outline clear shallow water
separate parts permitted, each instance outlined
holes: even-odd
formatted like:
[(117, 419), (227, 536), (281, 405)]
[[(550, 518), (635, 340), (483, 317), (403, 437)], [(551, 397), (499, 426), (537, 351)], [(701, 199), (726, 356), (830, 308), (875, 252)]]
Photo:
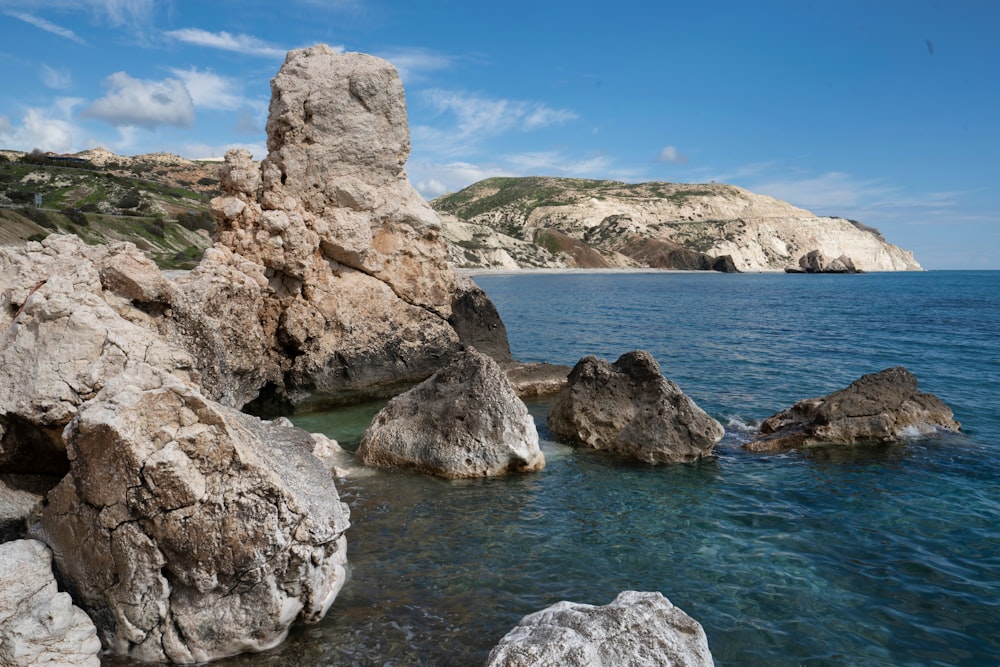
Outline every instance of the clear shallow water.
[[(728, 428), (714, 459), (696, 464), (649, 468), (553, 444), (544, 426), (545, 401), (531, 403), (549, 465), (540, 473), (496, 480), (451, 482), (407, 474), (376, 473), (345, 480), (339, 487), (353, 514), (348, 538), (351, 578), (321, 625), (295, 629), (289, 641), (273, 652), (229, 660), (222, 664), (289, 665), (482, 665), (490, 649), (522, 616), (563, 599), (605, 605), (622, 589), (659, 590), (703, 624), (719, 665), (996, 665), (1000, 659), (1000, 272), (934, 272), (848, 276), (680, 274), (485, 276), (476, 279), (501, 310), (517, 358), (572, 363), (586, 353), (613, 359), (630, 349), (645, 348), (657, 357), (664, 373)], [(966, 432), (881, 447), (756, 456), (741, 451), (750, 424), (802, 398), (829, 393), (866, 373), (904, 364), (917, 375), (922, 389), (937, 394), (954, 409)], [(322, 430), (353, 448), (379, 404), (293, 418), (310, 431)]]

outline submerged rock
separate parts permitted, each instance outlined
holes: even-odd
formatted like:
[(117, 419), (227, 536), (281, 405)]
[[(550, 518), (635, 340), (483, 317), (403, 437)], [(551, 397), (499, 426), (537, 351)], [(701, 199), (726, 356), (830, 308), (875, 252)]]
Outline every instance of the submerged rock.
[(473, 348), (467, 348), (443, 369), (421, 384), (394, 398), (376, 416), (365, 434), (357, 451), (357, 458), (366, 465), (382, 467), (403, 466), (447, 478), (471, 478), (541, 470), (545, 465), (533, 419), (496, 362)]
[(750, 451), (774, 451), (814, 445), (834, 445), (893, 442), (909, 434), (931, 432), (937, 429), (958, 431), (961, 425), (953, 419), (953, 412), (936, 396), (918, 391), (916, 378), (905, 367), (894, 367), (872, 374), (865, 375), (847, 387), (823, 397), (804, 400), (764, 420), (761, 425), (758, 439), (743, 446)]
[(59, 591), (52, 570), (52, 553), (43, 543), (33, 540), (19, 540), (0, 544), (0, 664), (13, 666), (54, 665), (70, 667), (99, 667), (101, 646), (94, 624), (82, 610), (72, 604), (69, 594)]
[(196, 390), (168, 375), (146, 368), (109, 380), (97, 397), (81, 406), (65, 433), (72, 471), (52, 490), (34, 535), (53, 547), (59, 569), (78, 603), (90, 613), (111, 652), (146, 661), (201, 662), (243, 652), (264, 650), (282, 642), (292, 621), (316, 622), (325, 614), (344, 581), (346, 509), (339, 501), (332, 477), (312, 452), (316, 442), (304, 431), (263, 421), (205, 399)]
[(604, 606), (595, 606), (564, 601), (525, 617), (520, 624), (503, 637), (490, 654), (487, 667), (711, 667), (714, 663), (705, 633), (701, 625), (659, 593), (626, 591), (619, 594), (613, 602)]
[(572, 444), (626, 455), (654, 464), (692, 461), (708, 455), (725, 432), (723, 427), (703, 411), (672, 382), (663, 377), (656, 361), (649, 353), (641, 350), (626, 353), (612, 364), (592, 356), (582, 358), (569, 375), (568, 384), (556, 397), (548, 413), (548, 426), (556, 436)]

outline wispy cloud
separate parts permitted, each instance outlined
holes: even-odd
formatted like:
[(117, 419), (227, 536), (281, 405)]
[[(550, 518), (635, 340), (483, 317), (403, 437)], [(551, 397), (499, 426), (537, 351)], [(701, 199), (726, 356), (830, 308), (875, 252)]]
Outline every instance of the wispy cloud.
[(420, 80), (426, 73), (443, 70), (452, 67), (455, 59), (451, 56), (420, 48), (403, 48), (379, 53), (378, 55), (393, 64), (396, 68), (401, 78), (408, 83)]
[(163, 33), (170, 38), (189, 44), (250, 55), (272, 58), (282, 58), (286, 55), (287, 50), (275, 46), (255, 37), (244, 34), (233, 34), (224, 31), (215, 33), (198, 28), (184, 28)]
[(687, 156), (680, 153), (676, 147), (669, 144), (660, 150), (656, 161), (678, 165), (686, 165), (689, 160)]
[(105, 85), (110, 89), (106, 95), (93, 103), (80, 115), (105, 121), (116, 126), (130, 126), (152, 129), (160, 125), (189, 126), (194, 123), (195, 113), (192, 98), (184, 84), (178, 79), (168, 78), (160, 81), (136, 79), (123, 72), (118, 72), (106, 78)]
[(201, 108), (228, 111), (234, 111), (246, 107), (261, 107), (267, 104), (262, 101), (252, 101), (243, 97), (239, 81), (233, 78), (219, 75), (210, 70), (200, 70), (195, 67), (188, 69), (171, 68), (169, 71), (176, 77), (181, 80), (188, 91), (195, 106)]
[(86, 44), (86, 42), (73, 31), (58, 25), (36, 15), (18, 11), (6, 11), (5, 14), (11, 17), (27, 23), (47, 32), (75, 42), (79, 44)]
[(435, 114), (445, 116), (454, 124), (444, 127), (433, 127), (427, 124), (413, 127), (414, 143), (440, 154), (458, 157), (475, 151), (480, 141), (514, 130), (528, 131), (572, 121), (579, 116), (569, 109), (557, 109), (538, 102), (506, 99), (496, 99), (463, 92), (438, 89), (430, 89), (419, 93), (420, 100), (429, 106)]
[(59, 90), (63, 90), (70, 87), (72, 81), (72, 77), (69, 71), (64, 69), (58, 69), (42, 64), (40, 72), (40, 77), (44, 85), (49, 88)]

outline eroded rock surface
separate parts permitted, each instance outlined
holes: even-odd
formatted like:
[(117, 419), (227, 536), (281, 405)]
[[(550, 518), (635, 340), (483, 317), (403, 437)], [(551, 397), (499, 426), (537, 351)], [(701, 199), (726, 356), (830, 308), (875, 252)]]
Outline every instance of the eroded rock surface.
[(877, 373), (865, 375), (847, 387), (823, 397), (804, 400), (764, 420), (761, 425), (759, 438), (744, 447), (752, 451), (774, 451), (814, 445), (845, 445), (867, 443), (888, 443), (909, 435), (925, 434), (938, 429), (957, 431), (961, 428), (951, 410), (936, 396), (918, 391), (916, 377), (904, 367), (893, 367)]
[(357, 458), (366, 465), (382, 467), (401, 466), (448, 478), (471, 478), (541, 470), (545, 464), (533, 419), (495, 361), (472, 348), (467, 348), (447, 366), (416, 387), (394, 398), (379, 412), (366, 432), (357, 451)]
[(196, 390), (166, 374), (143, 368), (109, 380), (96, 399), (81, 406), (65, 434), (72, 470), (49, 495), (36, 536), (53, 547), (59, 569), (71, 587), (75, 600), (92, 615), (106, 645), (118, 654), (148, 661), (201, 662), (246, 651), (266, 650), (283, 640), (292, 621), (316, 622), (324, 615), (344, 581), (346, 509), (338, 500), (332, 477), (312, 454), (314, 439), (296, 429), (269, 423), (206, 400)]
[(851, 258), (845, 254), (833, 259), (828, 258), (820, 250), (813, 250), (800, 257), (797, 266), (789, 267), (784, 270), (788, 273), (862, 273)]
[(52, 555), (48, 547), (35, 540), (18, 540), (0, 544), (0, 664), (16, 667), (26, 667), (38, 665), (56, 665), (70, 667), (99, 667), (101, 646), (94, 624), (81, 609), (73, 605), (69, 594), (59, 591), (52, 570)]
[(376, 393), (426, 378), (465, 342), (481, 346), (486, 351), (509, 357), (504, 329), (474, 302), (489, 302), (471, 280), (460, 278), (449, 269), (438, 217), (409, 184), (403, 167), (410, 150), (404, 91), (395, 69), (388, 62), (359, 53), (340, 54), (323, 45), (291, 52), (273, 82), (268, 127), (268, 155), (258, 172), (245, 150), (228, 152), (221, 180), (225, 195), (213, 201), (219, 243), (262, 267), (270, 289), (265, 311), (288, 367), (282, 369), (283, 381), (271, 382), (271, 391), (294, 403), (314, 394)]
[(705, 633), (701, 625), (659, 593), (626, 591), (619, 594), (613, 602), (602, 607), (563, 601), (526, 617), (500, 641), (490, 654), (487, 667), (709, 667), (714, 665)]
[(567, 386), (556, 396), (548, 413), (548, 426), (556, 436), (572, 444), (627, 455), (648, 463), (688, 462), (709, 455), (724, 432), (723, 427), (703, 411), (672, 382), (663, 377), (656, 361), (648, 352), (639, 350), (624, 354), (612, 364), (592, 356), (582, 358), (569, 374)]

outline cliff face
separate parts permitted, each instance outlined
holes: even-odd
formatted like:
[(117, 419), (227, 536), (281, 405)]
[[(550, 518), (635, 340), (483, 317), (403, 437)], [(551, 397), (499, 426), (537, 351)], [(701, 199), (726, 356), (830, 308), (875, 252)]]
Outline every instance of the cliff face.
[(444, 235), (453, 245), (449, 260), (459, 266), (583, 267), (597, 265), (593, 259), (580, 262), (581, 252), (567, 253), (559, 246), (538, 241), (557, 233), (576, 240), (599, 254), (609, 266), (651, 266), (661, 268), (713, 268), (715, 259), (729, 256), (738, 271), (780, 271), (799, 264), (800, 258), (815, 250), (829, 257), (847, 256), (862, 271), (922, 270), (911, 253), (887, 242), (876, 229), (841, 218), (820, 217), (786, 202), (723, 184), (620, 183), (611, 181), (550, 178), (492, 178), (431, 202), (445, 223)]

